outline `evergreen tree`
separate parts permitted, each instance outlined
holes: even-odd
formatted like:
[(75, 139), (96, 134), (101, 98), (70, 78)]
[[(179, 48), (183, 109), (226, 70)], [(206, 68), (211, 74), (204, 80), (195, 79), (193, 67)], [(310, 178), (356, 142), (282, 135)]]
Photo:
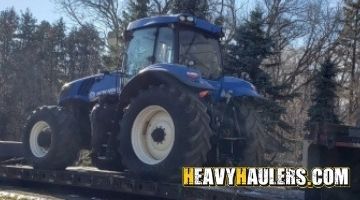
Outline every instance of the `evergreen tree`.
[(272, 49), (272, 44), (271, 38), (267, 38), (263, 30), (265, 25), (262, 11), (258, 8), (250, 13), (250, 19), (243, 24), (238, 27), (234, 38), (235, 43), (228, 46), (229, 53), (226, 61), (227, 61), (226, 69), (228, 73), (234, 73), (240, 76), (248, 75), (251, 82), (256, 86), (258, 90), (265, 94), (267, 89), (271, 86), (270, 77), (259, 67), (264, 59), (273, 54)]
[(173, 0), (173, 2), (171, 12), (175, 14), (180, 13), (187, 13), (192, 14), (198, 17), (203, 18), (208, 18), (210, 14), (209, 11), (209, 7), (208, 0)]
[[(54, 23), (51, 30), (52, 34), (51, 41), (52, 45), (53, 68), (55, 72), (54, 78), (51, 80), (54, 82), (49, 84), (53, 86), (51, 94), (57, 93), (59, 88), (66, 82), (65, 71), (64, 73), (65, 67), (65, 58), (66, 52), (65, 45), (66, 33), (65, 35), (66, 28), (63, 19), (59, 19), (55, 24)], [(56, 97), (56, 94), (52, 96)]]
[(267, 37), (264, 30), (266, 25), (263, 16), (263, 11), (259, 8), (254, 9), (250, 14), (249, 20), (246, 20), (245, 23), (236, 28), (236, 32), (234, 36), (234, 42), (225, 47), (227, 54), (225, 57), (225, 72), (232, 74), (237, 74), (237, 76), (247, 79), (254, 84), (259, 92), (273, 100), (285, 101), (293, 98), (296, 95), (285, 95), (283, 91), (291, 87), (291, 85), (273, 85), (270, 75), (264, 70), (263, 70), (261, 65), (263, 61), (276, 53), (274, 50), (274, 43), (271, 38)]
[(95, 73), (102, 68), (101, 55), (103, 48), (103, 44), (97, 30), (91, 25), (85, 25), (79, 28), (75, 28), (67, 35), (64, 22), (60, 20), (53, 25), (46, 21), (38, 23), (29, 10), (18, 16), (13, 9), (8, 9), (0, 12), (0, 92), (2, 96), (0, 99), (0, 138), (15, 140), (19, 138), (21, 131), (19, 124), (23, 124), (28, 113), (36, 107), (47, 104), (55, 104), (59, 92), (62, 85), (66, 82), (87, 75)]
[(38, 46), (35, 56), (37, 61), (37, 71), (42, 71), (41, 76), (37, 75), (34, 76), (34, 80), (36, 78), (40, 81), (37, 87), (40, 87), (42, 92), (39, 96), (39, 100), (45, 104), (51, 104), (56, 102), (56, 97), (59, 89), (66, 79), (64, 70), (65, 60), (65, 26), (64, 21), (60, 20), (53, 25), (43, 20), (38, 27), (34, 35)]
[[(260, 8), (257, 8), (251, 12), (248, 20), (237, 28), (234, 38), (234, 41), (224, 49), (228, 52), (225, 58), (225, 72), (246, 79), (255, 85), (257, 91), (270, 100), (263, 104), (262, 110), (263, 110), (264, 123), (267, 128), (268, 133), (273, 136), (275, 140), (280, 140), (285, 141), (282, 133), (285, 131), (289, 132), (292, 128), (286, 122), (281, 119), (281, 116), (286, 113), (286, 109), (277, 102), (290, 98), (280, 93), (286, 87), (280, 86), (274, 86), (270, 76), (266, 71), (261, 68), (261, 64), (265, 59), (274, 54), (273, 49), (273, 43), (271, 38), (267, 38), (264, 30), (265, 26), (265, 22), (263, 17), (263, 13)], [(279, 143), (279, 151), (282, 150), (281, 145)]]
[[(273, 85), (270, 75), (266, 71), (262, 69), (261, 63), (270, 56), (275, 55), (274, 48), (274, 44), (271, 38), (267, 37), (264, 30), (265, 26), (265, 22), (263, 17), (263, 13), (259, 7), (250, 13), (249, 20), (245, 21), (245, 23), (239, 26), (234, 36), (234, 42), (224, 47), (228, 53), (225, 55), (225, 72), (231, 74), (235, 74), (240, 77), (248, 80), (254, 84), (259, 92), (263, 95), (275, 101), (285, 101), (294, 98), (295, 95), (289, 95), (283, 94), (285, 90), (291, 87), (291, 85)], [(278, 112), (283, 112), (281, 108), (277, 107)]]
[(0, 12), (0, 91), (1, 95), (0, 102), (0, 137), (3, 139), (13, 139), (17, 137), (9, 137), (8, 133), (10, 128), (9, 123), (15, 120), (12, 113), (16, 112), (13, 98), (14, 92), (12, 84), (14, 80), (15, 73), (13, 69), (15, 67), (15, 63), (14, 52), (16, 52), (16, 46), (18, 46), (18, 42), (15, 40), (16, 36), (16, 32), (18, 28), (19, 22), (19, 17), (16, 13), (13, 8), (6, 10)]
[(67, 77), (70, 81), (71, 80), (91, 74), (97, 73), (98, 69), (102, 69), (101, 52), (103, 48), (103, 44), (98, 32), (93, 25), (87, 24), (78, 29), (74, 28), (69, 34), (66, 40), (66, 53)]
[(135, 20), (146, 17), (148, 16), (150, 9), (150, 4), (149, 0), (129, 0), (128, 4), (127, 5), (127, 11), (124, 11), (123, 13), (124, 23), (125, 21), (124, 25), (127, 26), (128, 23)]
[(37, 100), (36, 102), (50, 103), (49, 95), (50, 91), (49, 90), (52, 85), (49, 85), (49, 72), (54, 68), (51, 62), (52, 58), (52, 49), (50, 40), (51, 34), (51, 28), (52, 28), (50, 23), (46, 21), (42, 21), (38, 26), (34, 34), (35, 40), (38, 46), (36, 53), (33, 54), (37, 61), (36, 66), (35, 64), (36, 69), (35, 69), (37, 73), (32, 77), (37, 83), (33, 88), (39, 91), (44, 91), (36, 95)]
[(14, 10), (15, 9), (8, 9), (10, 10), (5, 10), (0, 12), (0, 70), (1, 70), (0, 77), (5, 78), (7, 78), (5, 76), (1, 76), (6, 74), (10, 68), (11, 62), (11, 56), (14, 51), (14, 46), (16, 45), (16, 41), (14, 39), (16, 36), (16, 32), (18, 28), (19, 22), (19, 17)]
[(20, 34), (17, 36), (21, 38), (22, 42), (22, 46), (24, 47), (33, 41), (33, 34), (35, 30), (36, 26), (35, 27), (36, 21), (31, 12), (27, 9), (25, 13), (21, 15), (20, 24), (19, 26)]
[(16, 79), (12, 85), (15, 87), (14, 90), (17, 91), (18, 95), (14, 95), (14, 97), (19, 104), (28, 104), (23, 107), (18, 108), (24, 110), (19, 110), (19, 114), (23, 114), (34, 106), (36, 101), (37, 95), (33, 95), (37, 91), (31, 86), (39, 84), (35, 81), (37, 76), (39, 75), (36, 70), (36, 66), (38, 61), (35, 55), (36, 53), (35, 49), (38, 49), (38, 45), (35, 40), (34, 34), (36, 29), (36, 20), (28, 9), (25, 13), (21, 14), (20, 21), (18, 29), (17, 39), (19, 43), (17, 50), (13, 54), (16, 58), (16, 65), (13, 69), (17, 71), (16, 75)]
[(322, 123), (326, 122), (328, 123), (339, 124), (341, 123), (335, 111), (336, 99), (337, 97), (336, 92), (336, 88), (337, 84), (335, 79), (337, 74), (337, 69), (335, 64), (328, 57), (321, 66), (320, 69), (316, 71), (315, 75), (314, 86), (315, 90), (312, 96), (313, 101), (313, 105), (309, 108), (308, 113), (309, 119), (306, 123), (306, 127), (307, 129), (311, 128), (311, 125), (315, 123)]

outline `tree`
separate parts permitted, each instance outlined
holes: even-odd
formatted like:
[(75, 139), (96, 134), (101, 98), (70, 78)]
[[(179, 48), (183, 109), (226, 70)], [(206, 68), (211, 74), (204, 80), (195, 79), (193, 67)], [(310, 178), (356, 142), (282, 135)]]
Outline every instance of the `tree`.
[(263, 95), (265, 95), (275, 100), (279, 100), (290, 99), (294, 97), (293, 95), (282, 94), (282, 90), (291, 86), (287, 85), (274, 86), (272, 82), (271, 77), (266, 71), (262, 69), (262, 64), (268, 57), (278, 53), (274, 51), (274, 43), (272, 39), (266, 35), (265, 28), (265, 23), (262, 12), (260, 8), (257, 8), (250, 13), (250, 19), (238, 27), (233, 39), (235, 40), (234, 44), (229, 44), (228, 49), (229, 54), (226, 60), (227, 64), (226, 65), (228, 73), (235, 73), (239, 76), (249, 79)]
[(18, 95), (14, 94), (13, 98), (15, 98), (18, 103), (22, 105), (27, 104), (26, 106), (22, 107), (18, 107), (18, 112), (19, 116), (24, 113), (26, 109), (34, 105), (35, 99), (35, 95), (32, 95), (37, 91), (31, 86), (36, 85), (35, 81), (38, 75), (36, 72), (36, 68), (37, 60), (35, 55), (34, 49), (38, 49), (38, 45), (35, 40), (36, 20), (30, 12), (28, 9), (25, 13), (21, 14), (20, 21), (18, 28), (18, 33), (16, 38), (19, 43), (16, 50), (13, 54), (16, 60), (15, 64), (13, 68), (16, 72), (14, 83), (10, 84), (14, 87), (13, 89)]
[[(110, 34), (114, 42), (113, 44), (108, 44), (109, 54), (108, 56), (104, 56), (109, 68), (115, 68), (120, 65), (122, 61), (120, 56), (123, 52), (125, 43), (122, 34), (126, 29), (126, 24), (123, 20), (121, 16), (123, 8), (121, 7), (118, 0), (56, 0), (64, 12), (76, 23), (80, 26), (86, 26), (89, 24), (93, 24), (99, 31), (103, 31), (106, 35)], [(104, 44), (106, 44), (106, 36), (103, 40)]]
[(227, 63), (227, 71), (230, 73), (235, 73), (239, 76), (243, 76), (244, 72), (249, 76), (250, 80), (254, 83), (257, 88), (262, 91), (265, 89), (268, 77), (260, 67), (261, 64), (264, 59), (273, 53), (272, 50), (272, 43), (271, 39), (265, 36), (263, 14), (261, 10), (258, 8), (251, 12), (250, 17), (246, 22), (238, 27), (233, 39), (234, 39), (234, 44), (230, 44), (228, 48), (229, 50)]
[(54, 24), (44, 21), (38, 23), (29, 10), (23, 13), (19, 17), (13, 9), (9, 9), (0, 12), (0, 91), (2, 95), (0, 99), (0, 138), (4, 139), (17, 140), (20, 136), (22, 127), (18, 125), (23, 123), (26, 117), (33, 109), (41, 105), (49, 105), (56, 104), (57, 100), (57, 96), (61, 87), (65, 82), (94, 73), (103, 68), (101, 58), (103, 43), (98, 32), (94, 26), (86, 24), (79, 28), (74, 28), (67, 35), (64, 22), (61, 19)]
[(78, 28), (73, 28), (69, 34), (66, 40), (66, 64), (68, 68), (66, 71), (68, 72), (67, 76), (66, 76), (68, 80), (73, 80), (77, 78), (92, 74), (97, 73), (98, 70), (102, 69), (101, 52), (103, 44), (101, 39), (97, 31), (94, 26), (88, 24)]
[(350, 71), (349, 90), (349, 95), (348, 100), (349, 100), (347, 117), (350, 121), (354, 111), (358, 109), (359, 99), (356, 94), (356, 86), (358, 81), (358, 77), (356, 77), (356, 72), (359, 65), (359, 50), (358, 46), (360, 38), (360, 0), (344, 0), (344, 26), (340, 36), (340, 42), (341, 46), (338, 52), (344, 59), (344, 65), (347, 66), (349, 73)]
[[(226, 59), (227, 73), (235, 74), (240, 77), (247, 79), (256, 86), (257, 90), (265, 96), (274, 101), (267, 101), (262, 108), (264, 115), (263, 122), (267, 128), (268, 135), (271, 135), (276, 142), (283, 139), (282, 130), (288, 131), (292, 128), (287, 123), (281, 120), (281, 115), (286, 114), (286, 109), (275, 102), (284, 96), (281, 95), (281, 87), (273, 86), (271, 78), (261, 67), (262, 62), (268, 57), (273, 54), (273, 43), (271, 39), (267, 37), (264, 28), (265, 24), (264, 23), (263, 14), (260, 8), (257, 8), (250, 13), (249, 20), (246, 21), (236, 29), (237, 31), (234, 36), (234, 42), (227, 47), (228, 55)], [(282, 145), (278, 143), (279, 151), (283, 150)]]
[(320, 69), (315, 72), (315, 76), (314, 85), (315, 90), (312, 96), (313, 105), (309, 108), (308, 113), (309, 119), (305, 125), (308, 130), (315, 123), (324, 123), (324, 122), (328, 123), (339, 124), (341, 123), (336, 113), (335, 114), (336, 100), (337, 96), (336, 91), (337, 84), (335, 79), (337, 74), (337, 70), (336, 65), (332, 62), (330, 58), (327, 58), (321, 66)]
[(14, 79), (15, 73), (12, 67), (15, 67), (15, 63), (14, 52), (16, 52), (15, 47), (19, 44), (15, 41), (16, 33), (19, 23), (19, 17), (16, 13), (13, 8), (6, 10), (0, 12), (0, 91), (1, 95), (0, 102), (0, 136), (3, 138), (7, 138), (11, 139), (15, 138), (8, 137), (7, 133), (10, 122), (14, 119), (12, 115), (15, 108), (14, 103), (13, 96), (14, 92), (12, 83)]
[(126, 25), (130, 22), (141, 18), (148, 17), (150, 9), (149, 2), (149, 0), (129, 0), (128, 4), (127, 5), (127, 11), (123, 11), (123, 17), (126, 24), (123, 25)]
[(208, 0), (173, 0), (171, 12), (176, 14), (179, 13), (187, 13), (192, 14), (198, 17), (203, 18), (207, 18), (209, 15), (209, 9)]
[(50, 93), (51, 95), (56, 97), (58, 90), (66, 81), (66, 73), (64, 72), (66, 61), (65, 62), (66, 54), (66, 28), (63, 19), (59, 19), (56, 23), (52, 25), (50, 41), (51, 41), (52, 51), (52, 68), (50, 71), (50, 77), (52, 78), (49, 78), (50, 83), (49, 83), (51, 91)]

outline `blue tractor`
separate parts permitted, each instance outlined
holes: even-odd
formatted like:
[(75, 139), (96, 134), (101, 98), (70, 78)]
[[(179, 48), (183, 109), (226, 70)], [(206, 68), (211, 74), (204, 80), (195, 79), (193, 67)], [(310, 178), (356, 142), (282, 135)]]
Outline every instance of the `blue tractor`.
[(97, 168), (111, 170), (127, 170), (135, 175), (152, 178), (170, 178), (177, 174), (182, 166), (196, 166), (234, 164), (256, 165), (261, 163), (265, 150), (266, 136), (260, 113), (255, 103), (263, 100), (251, 83), (238, 78), (224, 75), (222, 68), (222, 56), (219, 42), (223, 35), (222, 28), (188, 14), (178, 14), (176, 15), (151, 17), (138, 20), (129, 24), (124, 35), (127, 42), (121, 70), (113, 72), (105, 72), (66, 83), (62, 88), (58, 105), (40, 107), (33, 111), (27, 120), (23, 136), (23, 142), (27, 159), (35, 168), (48, 169), (64, 169), (76, 160), (80, 149), (90, 149), (92, 162)]

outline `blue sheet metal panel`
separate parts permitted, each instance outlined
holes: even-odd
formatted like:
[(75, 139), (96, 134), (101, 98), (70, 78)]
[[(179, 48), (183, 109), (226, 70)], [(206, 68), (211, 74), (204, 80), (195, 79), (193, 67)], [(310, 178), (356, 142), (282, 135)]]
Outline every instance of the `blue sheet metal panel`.
[(90, 91), (89, 92), (88, 96), (90, 101), (94, 101), (95, 100), (99, 97), (105, 95), (112, 95), (120, 92), (119, 74), (115, 73), (111, 73), (113, 74), (102, 75), (104, 76), (98, 78), (92, 86)]
[(78, 100), (86, 102), (91, 102), (97, 100), (98, 97), (104, 95), (109, 95), (113, 94), (120, 93), (119, 78), (120, 74), (115, 72), (108, 74), (98, 74), (75, 80), (66, 84), (66, 88), (61, 91), (59, 101), (60, 106), (64, 102), (71, 100)]
[(252, 97), (263, 98), (256, 90), (256, 88), (249, 82), (239, 78), (229, 76), (225, 76), (217, 80), (205, 80), (215, 88), (212, 93), (212, 97), (214, 101), (218, 101), (223, 98), (227, 96), (235, 97), (248, 96)]
[[(206, 80), (201, 77), (201, 75), (200, 71), (195, 68), (192, 68), (177, 64), (154, 64), (141, 70), (139, 74), (144, 73), (151, 71), (156, 72), (165, 72), (170, 75), (174, 77), (186, 85), (197, 88), (202, 89), (212, 90), (214, 89), (212, 85), (207, 82)], [(194, 78), (190, 78), (188, 74), (189, 72), (192, 73), (198, 74), (198, 77)]]

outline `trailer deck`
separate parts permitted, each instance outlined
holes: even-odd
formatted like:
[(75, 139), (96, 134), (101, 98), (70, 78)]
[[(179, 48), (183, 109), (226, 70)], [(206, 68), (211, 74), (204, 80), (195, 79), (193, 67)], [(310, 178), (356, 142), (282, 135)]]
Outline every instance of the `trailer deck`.
[(281, 199), (303, 199), (304, 193), (298, 190), (288, 190), (281, 188), (251, 188), (239, 187), (235, 188), (223, 187), (184, 187), (180, 184), (146, 181), (135, 179), (128, 176), (126, 172), (101, 171), (91, 167), (71, 167), (64, 171), (37, 170), (28, 166), (18, 165), (4, 165), (0, 167), (0, 180), (6, 181), (6, 180), (42, 183), (92, 189), (115, 192), (133, 194), (151, 197), (155, 197), (167, 199), (223, 199), (227, 200), (234, 199), (239, 199), (243, 200), (252, 199), (264, 200)]
[[(45, 170), (39, 170), (25, 165), (14, 158), (21, 157), (21, 151), (20, 144), (15, 142), (0, 142), (0, 182), (12, 181), (49, 184), (60, 186), (66, 186), (74, 188), (85, 188), (91, 190), (97, 190), (133, 195), (140, 195), (151, 198), (176, 199), (237, 199), (241, 200), (252, 199), (264, 200), (287, 199), (327, 199), (329, 190), (300, 190), (296, 188), (291, 189), (267, 187), (184, 187), (180, 184), (172, 183), (140, 180), (130, 176), (127, 172), (121, 172), (105, 171), (90, 167), (70, 167), (63, 171)], [(324, 124), (318, 124), (304, 140), (303, 153), (304, 166), (310, 167), (329, 166), (333, 166), (338, 164), (331, 158), (335, 158), (334, 151), (340, 148), (358, 150), (360, 146), (360, 128), (340, 125)], [(344, 166), (350, 166), (356, 172), (357, 159), (346, 161)], [(359, 186), (357, 181), (352, 181), (352, 190), (358, 190)], [(352, 197), (358, 197), (359, 193), (355, 193)], [(13, 158), (13, 159), (2, 162), (5, 159)], [(356, 173), (352, 173), (353, 176), (357, 176)], [(343, 158), (342, 154), (337, 155)], [(346, 190), (344, 194), (349, 193)], [(359, 155), (355, 154), (351, 153), (351, 155)]]

